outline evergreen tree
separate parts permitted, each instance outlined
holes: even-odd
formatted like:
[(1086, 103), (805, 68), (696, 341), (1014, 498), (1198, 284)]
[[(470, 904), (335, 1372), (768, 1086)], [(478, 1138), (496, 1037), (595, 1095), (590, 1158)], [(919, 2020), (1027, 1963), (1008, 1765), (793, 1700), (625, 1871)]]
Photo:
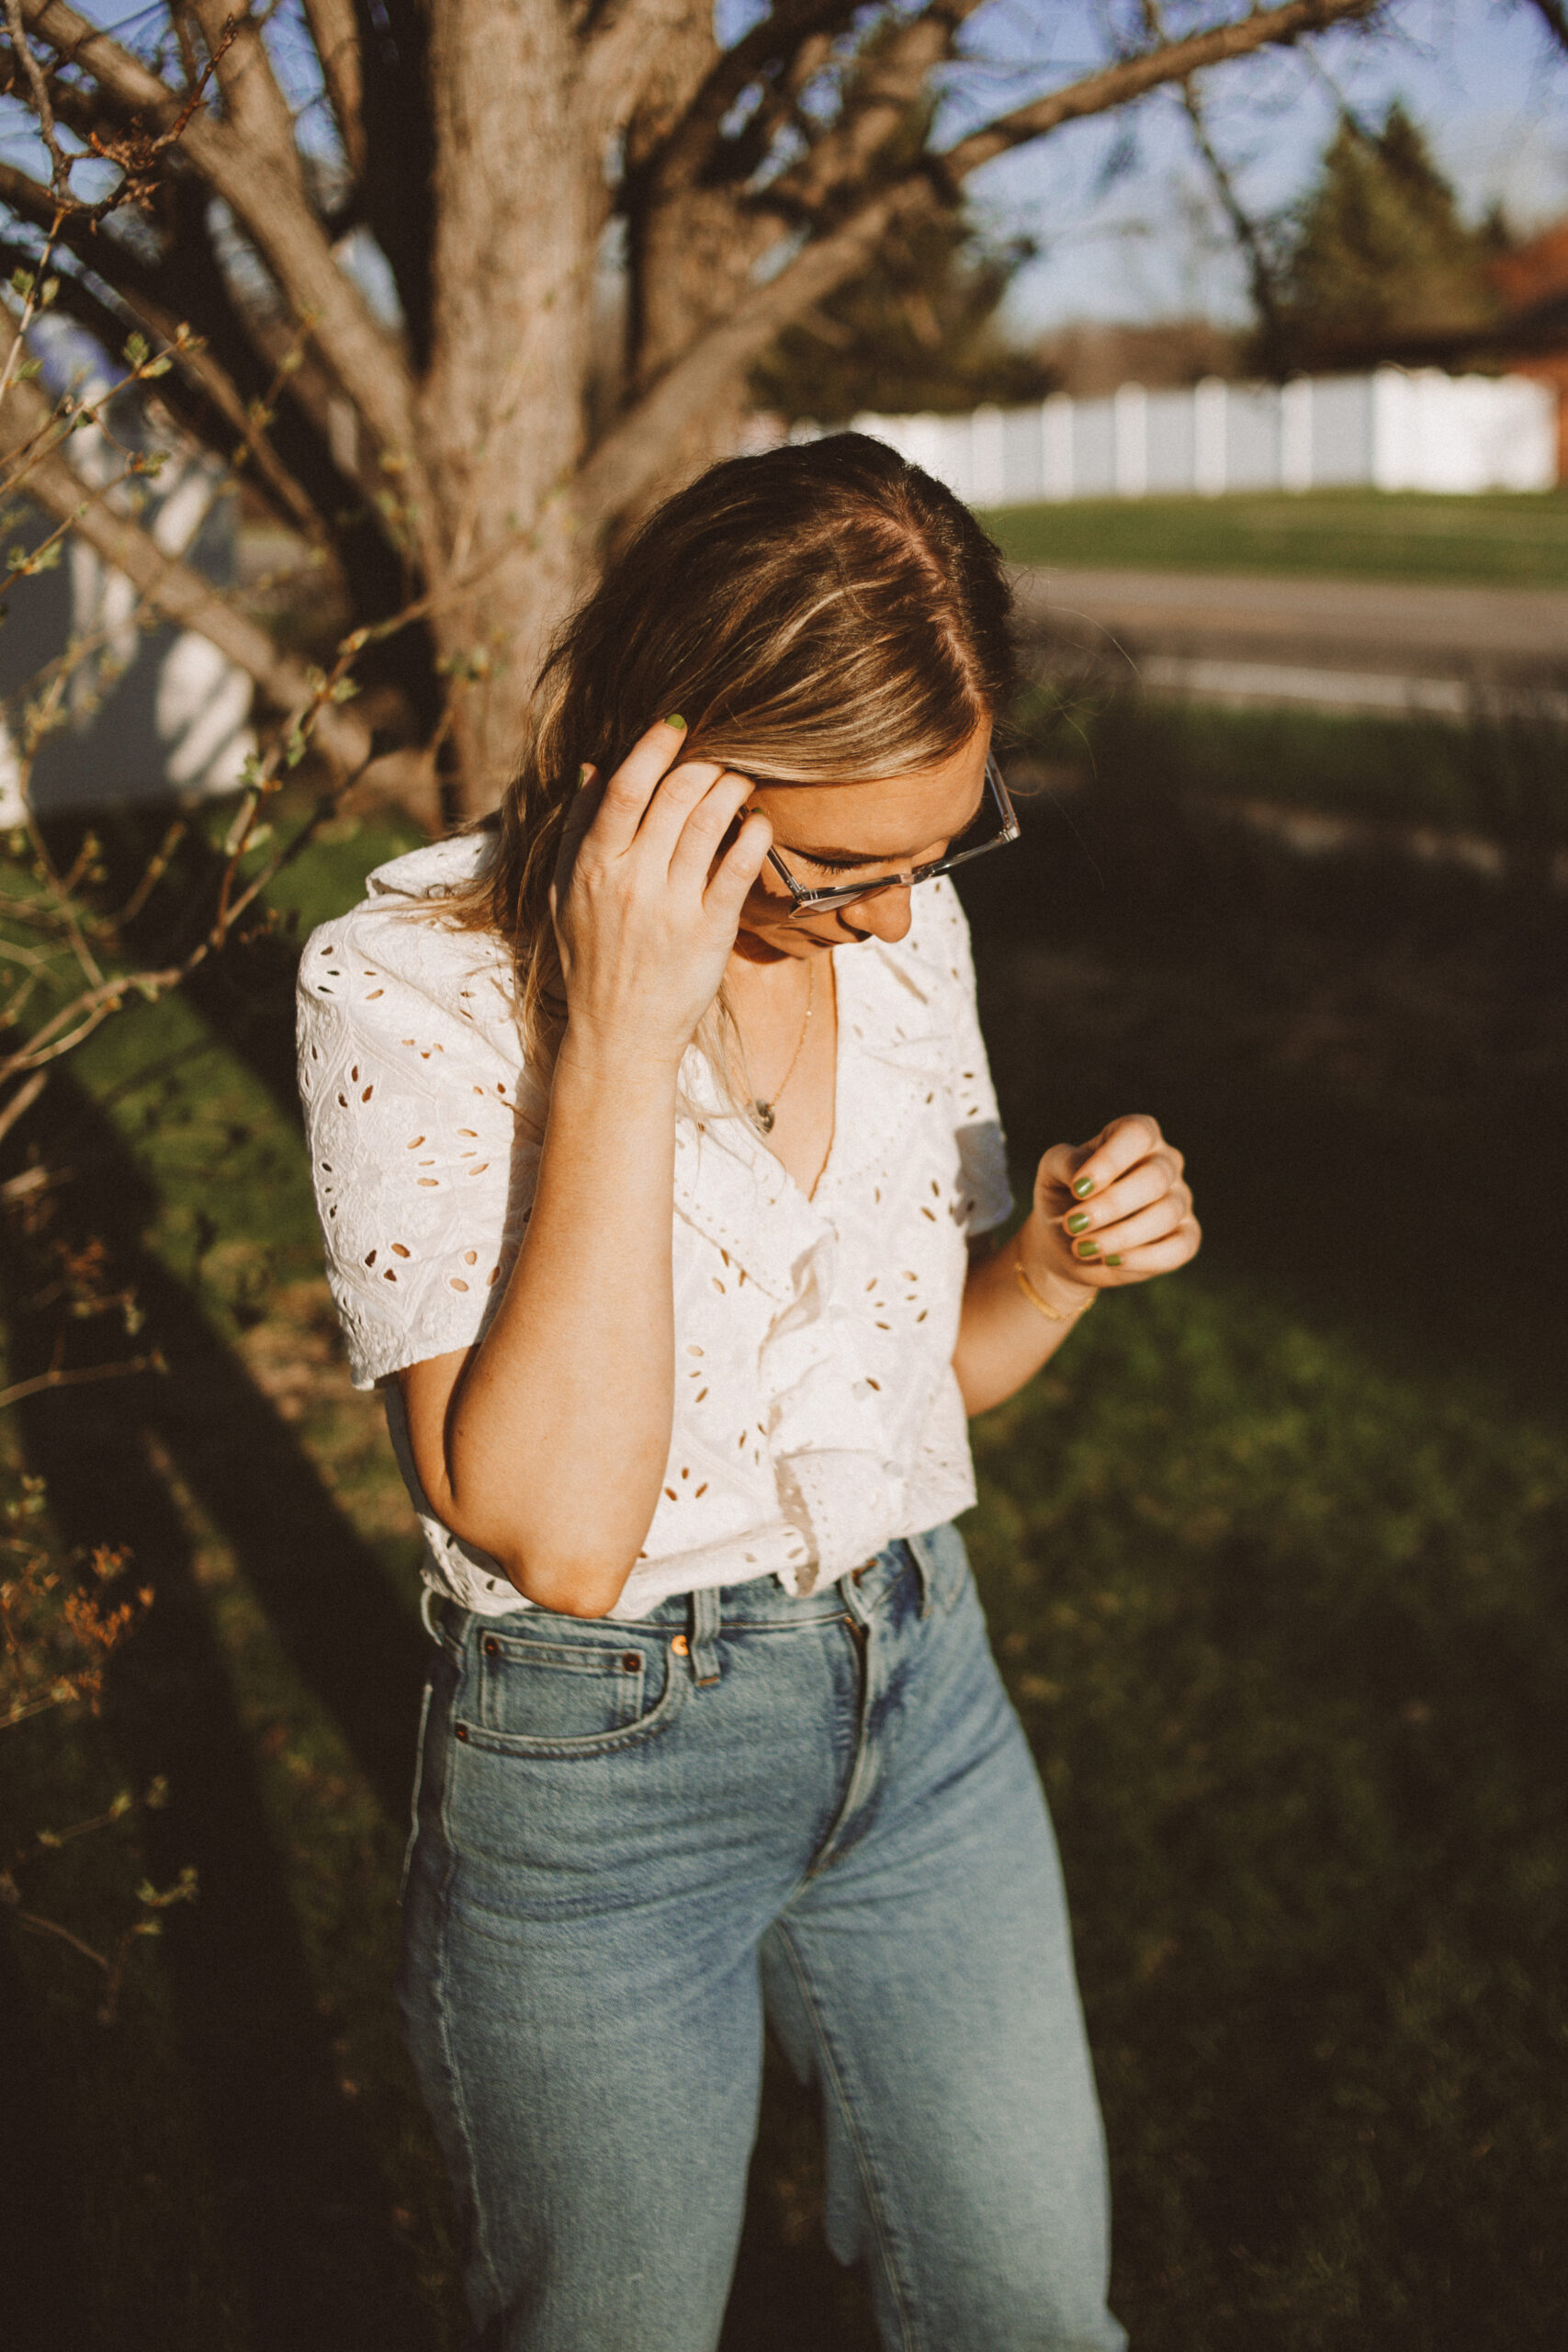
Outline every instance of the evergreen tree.
[(790, 421), (844, 423), (858, 413), (961, 412), (987, 401), (1016, 404), (1042, 398), (1051, 388), (1051, 373), (1032, 355), (1010, 345), (998, 320), (998, 308), (1016, 272), (1033, 252), (1025, 239), (998, 243), (948, 216), (925, 220), (882, 248), (868, 274), (833, 295), (786, 333), (751, 376), (756, 404)]
[(1421, 130), (1396, 100), (1378, 133), (1344, 119), (1325, 153), (1318, 183), (1305, 200), (1280, 278), (1275, 339), (1284, 348), (1269, 355), (1279, 364), (1299, 366), (1397, 352), (1400, 345), (1486, 324), (1497, 315), (1498, 300), (1488, 269), (1507, 232), (1495, 217), (1477, 229), (1463, 221), (1453, 189), (1438, 167)]

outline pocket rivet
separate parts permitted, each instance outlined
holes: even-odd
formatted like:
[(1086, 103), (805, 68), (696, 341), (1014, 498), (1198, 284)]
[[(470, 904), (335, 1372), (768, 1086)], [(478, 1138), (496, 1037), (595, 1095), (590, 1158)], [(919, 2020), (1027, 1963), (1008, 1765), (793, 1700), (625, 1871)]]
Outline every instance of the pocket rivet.
[(469, 1732), (467, 1724), (459, 1723), (455, 1727), (455, 1738), (461, 1742), (467, 1742), (469, 1736)]
[(489, 1637), (484, 1641), (483, 1645), (484, 1654), (489, 1657), (495, 1657), (500, 1655), (501, 1646), (499, 1641), (492, 1637)]
[(671, 1641), (671, 1649), (676, 1656), (686, 1657), (689, 1652), (689, 1643), (685, 1634), (676, 1634)]
[(642, 1658), (639, 1653), (625, 1653), (622, 1657), (623, 1669), (629, 1674), (638, 1672), (642, 1667)]

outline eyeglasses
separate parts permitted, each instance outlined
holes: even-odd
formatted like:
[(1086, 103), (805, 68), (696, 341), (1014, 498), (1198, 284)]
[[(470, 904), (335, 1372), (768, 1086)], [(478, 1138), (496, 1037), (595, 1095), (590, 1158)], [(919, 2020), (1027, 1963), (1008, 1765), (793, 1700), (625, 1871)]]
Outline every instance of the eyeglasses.
[(788, 888), (796, 913), (829, 911), (891, 887), (908, 888), (948, 872), (964, 862), (1020, 839), (1021, 829), (1006, 786), (993, 758), (987, 756), (985, 771), (987, 793), (976, 819), (942, 858), (862, 878), (844, 886), (809, 888), (795, 879), (776, 850), (769, 849), (768, 861)]

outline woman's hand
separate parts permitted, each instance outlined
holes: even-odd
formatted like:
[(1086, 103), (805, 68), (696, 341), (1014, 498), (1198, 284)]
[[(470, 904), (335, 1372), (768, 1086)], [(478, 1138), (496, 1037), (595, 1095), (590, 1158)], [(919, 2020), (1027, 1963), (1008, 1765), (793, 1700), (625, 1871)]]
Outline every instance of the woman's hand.
[(1143, 1114), (1115, 1119), (1088, 1144), (1055, 1147), (1039, 1161), (1032, 1211), (1019, 1238), (1020, 1259), (1031, 1281), (1069, 1305), (1061, 1285), (1100, 1289), (1134, 1283), (1183, 1266), (1197, 1253), (1201, 1238), (1180, 1153), (1165, 1141), (1156, 1120)]
[(645, 1069), (675, 1068), (719, 987), (736, 936), (740, 910), (771, 844), (771, 828), (761, 813), (748, 817), (727, 849), (724, 841), (751, 788), (750, 780), (710, 761), (676, 762), (684, 739), (684, 723), (669, 719), (649, 729), (605, 785), (590, 767), (566, 821), (551, 899), (570, 1013), (565, 1055), (584, 1045)]

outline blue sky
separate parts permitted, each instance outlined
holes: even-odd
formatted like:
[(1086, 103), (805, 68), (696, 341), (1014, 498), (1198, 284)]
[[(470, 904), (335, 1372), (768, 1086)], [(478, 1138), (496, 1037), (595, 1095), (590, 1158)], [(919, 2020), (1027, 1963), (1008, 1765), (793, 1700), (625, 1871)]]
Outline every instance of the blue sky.
[[(1255, 212), (1286, 206), (1309, 184), (1342, 98), (1375, 121), (1398, 95), (1430, 135), (1439, 158), (1474, 212), (1499, 198), (1521, 223), (1568, 214), (1568, 60), (1552, 51), (1529, 0), (1389, 0), (1375, 33), (1341, 29), (1311, 44), (1311, 57), (1284, 51), (1214, 70), (1203, 84), (1211, 130)], [(1042, 256), (1021, 274), (1009, 302), (1012, 325), (1022, 334), (1081, 317), (1135, 319), (1190, 312), (1244, 318), (1246, 295), (1232, 243), (1220, 228), (1175, 94), (1162, 91), (1123, 115), (1074, 126), (995, 164), (970, 185), (977, 207), (994, 226), (1034, 236)], [(970, 62), (954, 85), (941, 130), (946, 138), (977, 119), (1090, 71), (1106, 58), (1108, 21), (1130, 36), (1141, 27), (1141, 0), (989, 0), (968, 25)], [(0, 129), (0, 146), (32, 168), (39, 155), (14, 106)], [(1165, 19), (1174, 31), (1213, 18), (1213, 0), (1164, 0)], [(734, 38), (766, 0), (715, 0), (721, 38)], [(85, 0), (91, 18), (128, 26), (156, 18), (160, 11)], [(286, 7), (274, 27), (287, 67), (297, 38)]]
[[(1323, 71), (1291, 54), (1215, 70), (1204, 84), (1211, 130), (1254, 211), (1288, 204), (1311, 179), (1334, 125), (1337, 91), (1362, 116), (1378, 121), (1397, 95), (1429, 134), (1440, 161), (1473, 211), (1500, 198), (1521, 222), (1568, 214), (1568, 60), (1553, 54), (1531, 9), (1502, 0), (1396, 0), (1373, 37), (1340, 31), (1314, 44)], [(1218, 229), (1179, 104), (1171, 94), (1156, 94), (1131, 117), (1132, 137), (1111, 120), (1077, 125), (999, 162), (974, 182), (975, 196), (988, 220), (1032, 234), (1045, 249), (1016, 284), (1010, 307), (1016, 328), (1030, 333), (1076, 317), (1145, 318), (1190, 311), (1245, 317), (1245, 292), (1233, 251)], [(1038, 56), (1041, 25), (1049, 28), (1057, 62), (1038, 87), (1065, 80), (1076, 49), (1092, 62), (1091, 0), (1034, 0), (1028, 9), (999, 0), (976, 21), (977, 38), (1002, 58)]]

